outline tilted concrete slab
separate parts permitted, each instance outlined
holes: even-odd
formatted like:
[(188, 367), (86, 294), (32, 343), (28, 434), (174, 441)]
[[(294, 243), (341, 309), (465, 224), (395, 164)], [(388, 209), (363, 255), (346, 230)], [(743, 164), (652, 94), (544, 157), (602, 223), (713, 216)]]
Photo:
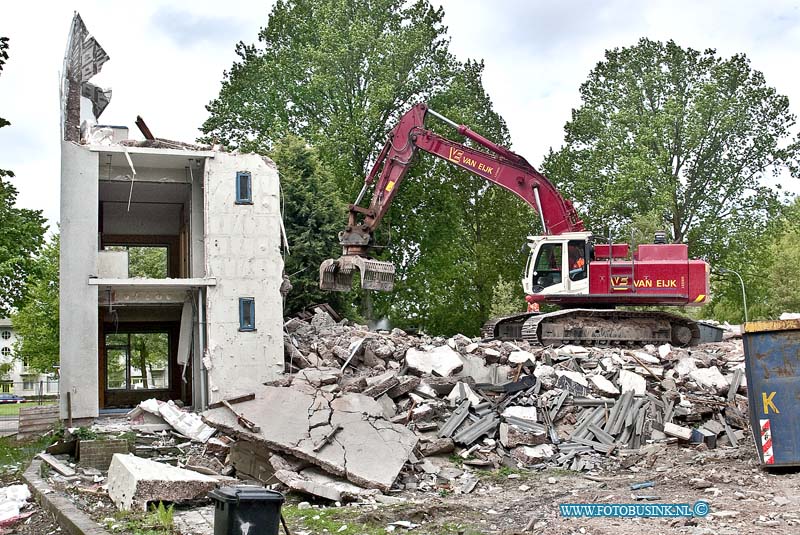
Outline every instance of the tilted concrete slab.
[(146, 511), (148, 502), (182, 502), (204, 497), (208, 492), (217, 486), (217, 478), (131, 455), (115, 454), (110, 465), (108, 475), (108, 495), (120, 510), (136, 509)]
[(374, 490), (368, 491), (349, 482), (331, 476), (323, 472), (317, 467), (303, 469), (300, 473), (284, 470), (279, 470), (274, 473), (276, 478), (293, 490), (317, 496), (333, 501), (343, 502), (356, 500), (366, 494), (378, 492)]
[(305, 389), (264, 387), (256, 391), (256, 400), (236, 404), (236, 410), (262, 428), (260, 433), (253, 433), (239, 426), (234, 415), (224, 408), (208, 410), (202, 416), (209, 425), (228, 433), (261, 443), (269, 450), (287, 453), (316, 465), (331, 474), (345, 478), (360, 486), (385, 490), (389, 489), (417, 443), (417, 436), (404, 426), (393, 424), (384, 418), (382, 406), (372, 398), (359, 394), (349, 394), (336, 398), (333, 394), (321, 391), (310, 392)]

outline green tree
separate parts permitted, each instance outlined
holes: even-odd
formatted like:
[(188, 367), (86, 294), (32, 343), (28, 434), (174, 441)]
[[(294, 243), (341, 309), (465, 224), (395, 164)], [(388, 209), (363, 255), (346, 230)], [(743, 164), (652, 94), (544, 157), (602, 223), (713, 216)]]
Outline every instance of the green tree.
[[(510, 143), (505, 123), (494, 110), (482, 84), (483, 62), (459, 62), (449, 53), (442, 8), (433, 8), (428, 0), (402, 1), (282, 0), (277, 3), (264, 30), (259, 34), (260, 46), (237, 45), (238, 60), (223, 81), (219, 97), (208, 105), (211, 115), (202, 128), (206, 141), (217, 140), (244, 150), (267, 151), (288, 133), (298, 135), (317, 150), (322, 167), (333, 176), (343, 200), (352, 200), (397, 118), (417, 101), (427, 101), (432, 108), (468, 125), (499, 143)], [(396, 290), (391, 294), (326, 295), (323, 300), (363, 298), (362, 308), (370, 318), (388, 317), (397, 325), (422, 327), (432, 333), (464, 332), (475, 335), (489, 313), (494, 285), (501, 275), (507, 280), (518, 279), (525, 259), (518, 251), (534, 220), (532, 212), (513, 195), (434, 157), (421, 156), (418, 165), (414, 166), (379, 231), (377, 242), (385, 247), (379, 256), (394, 261), (398, 268)], [(317, 250), (338, 252), (336, 235), (345, 225), (344, 217), (320, 238), (330, 242)], [(317, 272), (316, 255), (298, 259), (309, 275)], [(430, 125), (454, 139), (460, 139), (455, 131), (431, 118)], [(302, 284), (302, 294), (315, 295), (310, 284)], [(288, 215), (291, 194), (285, 189)], [(302, 198), (297, 206), (313, 208)]]
[(40, 254), (34, 258), (34, 266), (28, 279), (29, 292), (24, 303), (11, 317), (17, 336), (14, 352), (16, 357), (25, 359), (29, 367), (42, 372), (52, 372), (54, 367), (59, 361), (59, 235), (55, 235), (41, 250)]
[(168, 249), (165, 247), (153, 246), (106, 246), (105, 250), (118, 251), (128, 251), (128, 277), (154, 278), (158, 279), (163, 278), (167, 278), (168, 270)]
[(342, 193), (350, 197), (355, 195), (377, 145), (381, 144), (397, 113), (417, 100), (425, 98), (439, 85), (450, 61), (442, 18), (444, 10), (432, 8), (428, 0), (406, 2), (399, 0), (277, 0), (266, 26), (259, 34), (259, 45), (238, 44), (235, 51), (240, 58), (225, 75), (219, 95), (207, 108), (211, 115), (202, 128), (206, 141), (217, 140), (240, 149), (266, 153), (277, 140), (290, 133), (298, 135), (318, 149), (322, 160), (335, 177)]
[(285, 259), (285, 272), (289, 275), (293, 287), (286, 299), (284, 314), (290, 315), (312, 304), (328, 302), (339, 309), (346, 303), (340, 294), (333, 294), (319, 290), (319, 265), (325, 259), (338, 256), (342, 250), (334, 238), (340, 230), (345, 220), (345, 207), (332, 176), (322, 165), (315, 150), (298, 137), (290, 135), (275, 144), (271, 154), (280, 172), (283, 207), (283, 215), (290, 252)]
[[(14, 177), (14, 172), (0, 168), (0, 243), (0, 316), (7, 316), (16, 307), (22, 303), (26, 293), (25, 282), (34, 268), (33, 257), (39, 250), (43, 243), (46, 226), (41, 210), (24, 209), (16, 207), (17, 189), (4, 178)], [(0, 37), (0, 75), (8, 56), (8, 37)], [(9, 121), (0, 117), (0, 128), (10, 125)]]
[(790, 140), (796, 117), (789, 111), (788, 99), (768, 86), (762, 73), (752, 68), (749, 59), (741, 54), (721, 59), (713, 49), (701, 51), (681, 47), (672, 41), (664, 43), (642, 38), (635, 46), (608, 50), (580, 88), (582, 102), (566, 125), (565, 146), (548, 154), (543, 168), (568, 197), (575, 199), (590, 228), (599, 233), (627, 234), (636, 215), (646, 214), (660, 224), (676, 242), (687, 242), (693, 255), (705, 255), (713, 264), (725, 257), (739, 235), (763, 229), (778, 206), (779, 193), (764, 185), (764, 178), (785, 170), (796, 179), (799, 142)]
[[(800, 198), (796, 197), (791, 203), (783, 206), (780, 215), (772, 220), (761, 234), (748, 234), (737, 237), (738, 246), (730, 252), (723, 267), (737, 271), (743, 279), (747, 296), (749, 318), (753, 320), (764, 319), (776, 319), (784, 312), (800, 312), (800, 289), (794, 282), (800, 279)], [(704, 310), (705, 316), (737, 323), (744, 320), (741, 284), (736, 276), (725, 274), (712, 278), (712, 301)]]

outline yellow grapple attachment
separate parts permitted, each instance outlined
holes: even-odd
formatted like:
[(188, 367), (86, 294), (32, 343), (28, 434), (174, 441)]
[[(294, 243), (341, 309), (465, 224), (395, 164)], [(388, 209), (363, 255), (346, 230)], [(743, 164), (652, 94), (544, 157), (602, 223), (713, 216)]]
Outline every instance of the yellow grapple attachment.
[(345, 255), (338, 259), (327, 259), (320, 265), (320, 288), (324, 290), (339, 291), (349, 291), (352, 287), (352, 279), (355, 272), (359, 271), (362, 290), (393, 291), (395, 271), (393, 263), (374, 260), (355, 255)]

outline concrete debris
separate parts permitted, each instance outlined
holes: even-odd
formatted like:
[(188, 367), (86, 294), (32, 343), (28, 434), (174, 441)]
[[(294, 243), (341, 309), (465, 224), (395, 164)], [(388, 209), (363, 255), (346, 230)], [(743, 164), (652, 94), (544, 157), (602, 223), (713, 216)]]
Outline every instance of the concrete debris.
[(689, 377), (702, 389), (717, 393), (727, 392), (729, 385), (729, 383), (716, 366), (710, 368), (696, 369), (689, 373)]
[(519, 351), (513, 351), (509, 354), (508, 361), (513, 364), (524, 364), (529, 363), (531, 364), (535, 363), (535, 358), (533, 354), (527, 351)]
[(445, 345), (426, 351), (420, 350), (413, 348), (409, 349), (405, 358), (406, 365), (412, 370), (425, 374), (435, 373), (437, 375), (445, 377), (450, 376), (461, 370), (464, 367), (462, 361), (457, 352)]
[(504, 422), (500, 424), (499, 433), (499, 439), (501, 444), (505, 447), (510, 449), (522, 445), (539, 445), (547, 442), (547, 435), (545, 431), (528, 430), (509, 423)]
[(601, 375), (592, 375), (587, 378), (599, 392), (603, 394), (620, 395), (620, 390), (613, 383)]
[(619, 383), (622, 394), (628, 391), (633, 391), (638, 396), (644, 396), (646, 389), (646, 380), (639, 374), (624, 369), (619, 371)]
[(108, 495), (120, 510), (146, 510), (149, 502), (166, 502), (179, 503), (202, 498), (211, 490), (217, 486), (217, 479), (207, 475), (130, 455), (114, 454), (108, 474)]
[[(228, 459), (223, 452), (219, 458), (239, 475), (268, 484), (279, 481), (288, 488), (331, 501), (385, 501), (393, 498), (374, 493), (401, 490), (431, 490), (443, 485), (457, 493), (470, 493), (480, 483), (474, 469), (557, 466), (574, 471), (596, 470), (613, 464), (627, 469), (650, 457), (652, 448), (673, 444), (717, 448), (742, 440), (747, 424), (742, 345), (735, 339), (685, 349), (668, 346), (636, 348), (535, 347), (525, 342), (482, 341), (458, 335), (448, 338), (411, 335), (399, 330), (373, 332), (364, 327), (330, 319), (318, 312), (309, 321), (294, 319), (285, 325), (293, 345), (304, 358), (289, 350), (285, 362), (289, 376), (255, 391), (255, 399), (236, 404), (238, 410), (262, 429), (258, 434), (236, 425), (235, 418), (225, 409), (210, 409), (203, 414), (204, 421), (224, 436), (234, 437)], [(458, 468), (447, 458), (452, 455), (461, 458)]]
[(18, 485), (10, 485), (0, 488), (0, 522), (4, 522), (20, 515), (20, 509), (24, 507), (28, 499), (32, 496), (27, 485), (20, 484)]
[(198, 442), (205, 443), (215, 433), (214, 429), (205, 424), (197, 414), (185, 411), (180, 408), (172, 401), (164, 402), (152, 398), (142, 402), (137, 407), (127, 415), (137, 422), (143, 411), (160, 417), (162, 423), (168, 424), (176, 431), (189, 438)]
[(293, 490), (323, 498), (336, 502), (354, 501), (369, 494), (366, 490), (349, 482), (331, 476), (315, 467), (310, 467), (298, 472), (287, 470), (279, 470), (275, 472), (275, 478)]
[(472, 389), (468, 384), (462, 382), (458, 382), (447, 397), (450, 402), (451, 406), (456, 406), (465, 399), (468, 399), (473, 405), (478, 405), (482, 400)]
[[(258, 434), (237, 427), (234, 417), (225, 409), (210, 409), (203, 414), (204, 421), (228, 434), (258, 443), (267, 450), (287, 453), (316, 465), (330, 473), (365, 487), (388, 490), (399, 472), (407, 461), (418, 440), (412, 431), (401, 425), (391, 423), (385, 419), (381, 405), (372, 398), (359, 394), (346, 394), (340, 397), (321, 390), (311, 394), (304, 389), (273, 387), (266, 387), (255, 394), (257, 399), (237, 404), (238, 408), (262, 429)], [(315, 449), (319, 442), (338, 426), (342, 427), (324, 447)]]

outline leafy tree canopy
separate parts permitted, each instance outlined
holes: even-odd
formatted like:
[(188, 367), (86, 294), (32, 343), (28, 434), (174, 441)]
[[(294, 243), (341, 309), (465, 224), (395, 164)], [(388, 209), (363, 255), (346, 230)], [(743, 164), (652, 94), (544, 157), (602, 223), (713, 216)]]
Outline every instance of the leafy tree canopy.
[(24, 303), (11, 317), (17, 336), (14, 352), (17, 358), (25, 358), (30, 368), (47, 373), (53, 372), (53, 367), (59, 363), (59, 248), (60, 240), (59, 235), (55, 235), (52, 240), (43, 247), (39, 255), (33, 260), (34, 266), (28, 279), (29, 293)]
[(741, 53), (724, 59), (712, 49), (700, 51), (643, 38), (634, 46), (608, 50), (580, 88), (581, 103), (566, 126), (565, 146), (547, 156), (543, 168), (569, 198), (576, 200), (590, 228), (599, 233), (627, 234), (635, 217), (645, 216), (669, 231), (673, 240), (688, 243), (693, 255), (706, 255), (713, 264), (721, 260), (743, 232), (763, 229), (778, 206), (779, 193), (765, 185), (765, 179), (774, 173), (793, 180), (798, 176), (797, 159), (800, 143), (790, 137), (796, 118), (789, 110), (789, 100), (768, 85), (762, 73), (752, 68), (749, 59)]
[[(284, 182), (287, 225), (295, 225), (295, 250), (287, 259), (287, 273), (303, 269), (303, 277), (318, 273), (318, 257), (323, 253), (338, 255), (337, 233), (346, 223), (343, 213), (337, 226), (319, 198), (325, 184), (310, 179), (323, 174), (312, 165), (291, 163), (307, 159), (297, 142), (279, 143), (289, 132), (305, 140), (318, 152), (320, 167), (332, 176), (338, 188), (338, 199), (353, 200), (367, 171), (399, 116), (417, 101), (426, 101), (436, 110), (498, 142), (510, 142), (505, 123), (494, 110), (482, 84), (483, 64), (475, 61), (459, 62), (449, 53), (442, 8), (433, 8), (428, 0), (411, 1), (279, 0), (257, 45), (237, 45), (238, 60), (224, 78), (219, 96), (207, 106), (211, 115), (202, 128), (206, 141), (216, 140), (246, 150), (268, 152), (271, 148)], [(396, 291), (390, 294), (319, 295), (309, 280), (289, 294), (288, 311), (317, 300), (364, 299), (362, 305), (369, 318), (390, 317), (397, 325), (421, 327), (432, 333), (463, 332), (474, 335), (489, 313), (494, 285), (501, 275), (508, 280), (518, 279), (525, 259), (517, 253), (534, 220), (532, 212), (513, 195), (433, 157), (420, 155), (379, 231), (378, 242), (386, 247), (380, 256), (394, 261), (398, 268)], [(431, 118), (428, 124), (454, 139), (460, 139), (455, 131)]]
[(318, 284), (318, 267), (323, 260), (336, 256), (341, 253), (341, 249), (334, 238), (340, 230), (345, 220), (345, 207), (332, 176), (322, 165), (315, 150), (298, 137), (290, 135), (275, 144), (271, 154), (279, 169), (281, 182), (284, 224), (290, 246), (289, 253), (285, 258), (285, 271), (294, 287), (286, 299), (284, 314), (291, 315), (311, 304), (327, 302), (340, 309), (345, 304), (341, 296), (320, 290)]
[(427, 0), (407, 2), (399, 0), (278, 0), (272, 11), (267, 26), (259, 33), (259, 45), (238, 44), (236, 49), (239, 59), (225, 75), (219, 97), (207, 107), (211, 115), (202, 127), (206, 142), (213, 139), (242, 149), (266, 153), (276, 141), (289, 133), (297, 134), (319, 149), (321, 158), (333, 173), (343, 193), (354, 196), (378, 141), (383, 140), (397, 113), (416, 101), (425, 98), (439, 85), (450, 61), (442, 18), (444, 10), (433, 8)]
[[(33, 257), (43, 244), (45, 231), (47, 227), (41, 210), (24, 209), (16, 207), (17, 189), (6, 178), (14, 177), (14, 172), (0, 168), (0, 243), (0, 316), (8, 316), (13, 309), (22, 303), (26, 293), (25, 282), (34, 268)], [(0, 75), (8, 56), (8, 38), (0, 36)], [(10, 125), (8, 120), (0, 118), (0, 128)]]

